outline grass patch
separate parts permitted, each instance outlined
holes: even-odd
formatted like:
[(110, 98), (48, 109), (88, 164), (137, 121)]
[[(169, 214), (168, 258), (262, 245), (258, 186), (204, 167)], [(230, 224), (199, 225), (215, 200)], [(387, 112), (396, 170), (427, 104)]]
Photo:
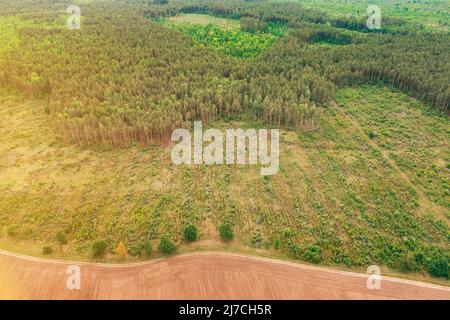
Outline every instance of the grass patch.
[(240, 24), (238, 20), (214, 17), (214, 16), (203, 14), (184, 14), (178, 15), (167, 19), (172, 23), (176, 25), (183, 24), (193, 24), (207, 26), (205, 25), (211, 24), (219, 27), (224, 30), (235, 31), (240, 30)]

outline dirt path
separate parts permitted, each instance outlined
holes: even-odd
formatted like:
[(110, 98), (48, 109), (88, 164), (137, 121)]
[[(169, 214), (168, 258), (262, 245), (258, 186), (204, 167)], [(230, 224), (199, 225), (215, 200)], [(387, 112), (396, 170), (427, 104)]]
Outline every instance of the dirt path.
[[(260, 258), (223, 253), (215, 253), (209, 252), (183, 255), (149, 262), (125, 265), (106, 265), (86, 263), (75, 263), (45, 260), (16, 255), (0, 251), (0, 298), (33, 299), (450, 299), (450, 288), (422, 283), (391, 278), (382, 278), (380, 290), (368, 290), (366, 284), (366, 275)], [(81, 290), (68, 290), (66, 284), (68, 276), (67, 267), (76, 264), (81, 268)]]

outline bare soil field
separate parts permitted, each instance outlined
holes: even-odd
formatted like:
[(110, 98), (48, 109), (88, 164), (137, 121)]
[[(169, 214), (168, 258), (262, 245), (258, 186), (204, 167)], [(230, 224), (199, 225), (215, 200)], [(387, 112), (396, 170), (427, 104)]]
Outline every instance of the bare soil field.
[[(201, 253), (185, 255), (143, 263), (124, 265), (113, 265), (85, 263), (76, 263), (46, 260), (16, 255), (1, 251), (0, 256), (0, 298), (5, 299), (182, 299), (361, 299), (450, 299), (450, 289), (445, 287), (410, 281), (391, 278), (382, 278), (381, 289), (367, 289), (367, 276), (362, 274), (346, 272), (267, 259), (220, 253)], [(67, 267), (76, 264), (81, 268), (81, 288), (77, 290), (68, 290), (66, 284), (68, 276)]]

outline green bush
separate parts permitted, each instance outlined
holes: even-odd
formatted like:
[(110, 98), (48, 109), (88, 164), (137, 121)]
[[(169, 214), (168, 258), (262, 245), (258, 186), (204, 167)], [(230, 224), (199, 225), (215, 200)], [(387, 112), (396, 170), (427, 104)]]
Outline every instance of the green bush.
[(224, 241), (229, 241), (233, 240), (234, 236), (234, 234), (232, 226), (230, 223), (224, 223), (219, 226), (219, 230), (220, 238)]
[(309, 244), (307, 247), (307, 248), (303, 255), (306, 261), (314, 263), (320, 263), (323, 259), (322, 253), (320, 247), (317, 247), (319, 246)]
[(422, 254), (424, 253), (419, 251), (414, 254), (414, 259), (416, 263), (420, 266), (425, 266), (426, 264), (426, 258), (424, 254)]
[(286, 228), (283, 230), (283, 234), (285, 238), (289, 238), (292, 237), (292, 232), (290, 228)]
[(53, 249), (49, 246), (44, 246), (43, 249), (43, 254), (51, 254), (53, 251)]
[(57, 232), (57, 233), (55, 237), (57, 241), (61, 244), (67, 244), (68, 242), (66, 235), (64, 231), (61, 231)]
[(273, 243), (274, 248), (278, 250), (281, 246), (281, 243), (280, 239), (275, 239)]
[(250, 58), (258, 56), (263, 51), (276, 44), (277, 36), (284, 35), (284, 30), (280, 27), (275, 25), (271, 25), (267, 33), (256, 33), (244, 32), (240, 30), (225, 30), (217, 26), (210, 24), (205, 26), (185, 23), (181, 24), (175, 24), (169, 23), (168, 25), (185, 34), (191, 37), (196, 45), (200, 47), (207, 46), (213, 48), (222, 53), (236, 57), (245, 58)]
[(183, 234), (186, 241), (192, 242), (196, 240), (197, 240), (198, 235), (198, 231), (196, 226), (191, 224), (186, 226), (185, 226)]
[(158, 251), (159, 251), (165, 254), (171, 254), (176, 251), (176, 245), (166, 236), (162, 236), (161, 235), (160, 240), (158, 247)]
[(432, 276), (437, 277), (442, 277), (444, 278), (449, 277), (449, 272), (448, 259), (444, 257), (440, 257), (432, 260), (431, 261), (428, 266), (428, 271)]
[(17, 237), (18, 229), (17, 225), (13, 224), (8, 226), (7, 231), (8, 236), (15, 237), (16, 235)]
[(102, 257), (105, 253), (107, 249), (108, 246), (106, 241), (102, 240), (96, 240), (92, 245), (92, 253), (94, 257)]
[(153, 251), (153, 249), (150, 241), (148, 240), (146, 240), (143, 245), (143, 248), (147, 256), (151, 256), (151, 255)]

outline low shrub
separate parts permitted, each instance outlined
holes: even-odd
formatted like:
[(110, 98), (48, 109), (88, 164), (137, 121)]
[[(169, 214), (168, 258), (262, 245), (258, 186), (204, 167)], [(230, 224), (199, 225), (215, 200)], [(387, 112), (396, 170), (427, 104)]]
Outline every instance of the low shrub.
[(303, 255), (304, 259), (309, 262), (315, 263), (315, 264), (319, 263), (323, 261), (322, 251), (321, 250), (319, 246), (309, 244), (306, 249), (306, 250)]
[(224, 241), (229, 241), (233, 240), (234, 236), (234, 234), (232, 226), (230, 223), (224, 223), (219, 226), (219, 230), (220, 238)]
[(176, 245), (166, 236), (162, 236), (161, 235), (160, 240), (158, 247), (158, 251), (159, 251), (165, 254), (171, 254), (175, 252), (176, 250)]
[(281, 245), (281, 243), (280, 239), (275, 239), (273, 243), (273, 245), (276, 250), (280, 249)]
[(440, 257), (432, 260), (431, 261), (428, 266), (428, 271), (432, 276), (437, 277), (448, 278), (449, 276), (449, 266), (448, 259), (444, 257)]
[(8, 236), (14, 237), (17, 236), (18, 230), (18, 226), (14, 224), (7, 226), (7, 232)]
[(198, 234), (198, 230), (196, 226), (191, 224), (186, 226), (185, 227), (183, 233), (185, 241), (192, 242), (196, 240), (197, 240)]
[(64, 231), (61, 231), (57, 232), (57, 233), (55, 237), (58, 243), (59, 242), (61, 244), (67, 244), (68, 242), (67, 237)]
[(151, 256), (151, 255), (153, 251), (153, 249), (150, 241), (148, 240), (146, 240), (143, 245), (143, 248), (147, 256)]
[(53, 251), (53, 249), (49, 246), (44, 246), (43, 249), (43, 254), (46, 254), (47, 255), (52, 253)]
[(105, 253), (107, 249), (108, 246), (106, 241), (102, 240), (96, 240), (92, 245), (92, 255), (95, 257), (102, 257)]

